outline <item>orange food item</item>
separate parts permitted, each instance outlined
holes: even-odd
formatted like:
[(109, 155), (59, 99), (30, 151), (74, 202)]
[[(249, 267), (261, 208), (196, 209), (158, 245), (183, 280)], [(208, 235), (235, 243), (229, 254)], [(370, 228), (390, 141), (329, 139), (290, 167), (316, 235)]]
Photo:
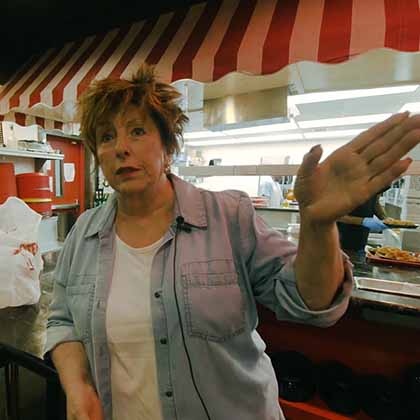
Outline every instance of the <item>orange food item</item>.
[(286, 195), (286, 199), (290, 201), (296, 201), (296, 200), (293, 190), (288, 190), (287, 194)]
[(400, 261), (413, 262), (420, 263), (420, 254), (418, 253), (402, 250), (397, 248), (389, 247), (381, 247), (374, 250), (373, 251), (375, 255), (383, 258), (392, 259)]

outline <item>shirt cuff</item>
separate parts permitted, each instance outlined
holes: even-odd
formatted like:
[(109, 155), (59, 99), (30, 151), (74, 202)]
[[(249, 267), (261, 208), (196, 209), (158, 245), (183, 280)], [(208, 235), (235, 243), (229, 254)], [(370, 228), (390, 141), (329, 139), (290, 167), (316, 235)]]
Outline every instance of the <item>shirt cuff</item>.
[(83, 342), (80, 338), (75, 332), (74, 328), (67, 326), (56, 326), (47, 328), (47, 339), (44, 348), (43, 356), (45, 359), (45, 355), (54, 349), (58, 345), (65, 342)]
[[(293, 267), (293, 261), (288, 262), (283, 268), (280, 273), (280, 277), (276, 284), (276, 293), (282, 303), (280, 312), (285, 311), (288, 313), (287, 319), (291, 317), (298, 322), (303, 322), (322, 327), (327, 327), (332, 325), (340, 319), (346, 311), (349, 303), (354, 281), (352, 271), (352, 264), (346, 254), (342, 253), (344, 269), (344, 279), (337, 294), (329, 308), (321, 310), (312, 310), (307, 307), (298, 290)], [(279, 319), (284, 318), (281, 313), (277, 313)]]

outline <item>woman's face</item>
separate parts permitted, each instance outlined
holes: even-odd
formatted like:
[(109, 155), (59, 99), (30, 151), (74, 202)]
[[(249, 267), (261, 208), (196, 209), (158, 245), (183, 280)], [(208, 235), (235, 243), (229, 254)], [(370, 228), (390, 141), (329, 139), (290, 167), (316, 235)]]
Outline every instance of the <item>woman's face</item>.
[(104, 175), (112, 188), (122, 194), (141, 193), (158, 185), (163, 179), (167, 157), (161, 139), (159, 131), (151, 118), (137, 106), (129, 105), (124, 112), (117, 115), (110, 121), (97, 127), (96, 134), (98, 160)]

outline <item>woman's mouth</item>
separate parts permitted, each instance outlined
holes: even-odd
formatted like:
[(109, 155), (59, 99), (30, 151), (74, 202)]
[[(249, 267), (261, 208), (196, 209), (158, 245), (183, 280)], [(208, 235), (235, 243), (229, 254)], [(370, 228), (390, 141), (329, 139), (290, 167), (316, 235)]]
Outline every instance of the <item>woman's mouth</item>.
[(117, 169), (115, 173), (116, 175), (127, 176), (131, 175), (139, 171), (139, 168), (137, 168), (128, 166), (126, 167), (121, 167)]

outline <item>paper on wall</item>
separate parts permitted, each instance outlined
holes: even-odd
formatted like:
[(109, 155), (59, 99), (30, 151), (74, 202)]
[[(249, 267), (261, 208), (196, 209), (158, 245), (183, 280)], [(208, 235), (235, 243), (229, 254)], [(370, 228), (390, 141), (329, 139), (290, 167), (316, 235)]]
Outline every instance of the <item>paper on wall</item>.
[(75, 176), (75, 164), (73, 163), (64, 163), (64, 178), (65, 182), (71, 183), (69, 182), (74, 182)]

